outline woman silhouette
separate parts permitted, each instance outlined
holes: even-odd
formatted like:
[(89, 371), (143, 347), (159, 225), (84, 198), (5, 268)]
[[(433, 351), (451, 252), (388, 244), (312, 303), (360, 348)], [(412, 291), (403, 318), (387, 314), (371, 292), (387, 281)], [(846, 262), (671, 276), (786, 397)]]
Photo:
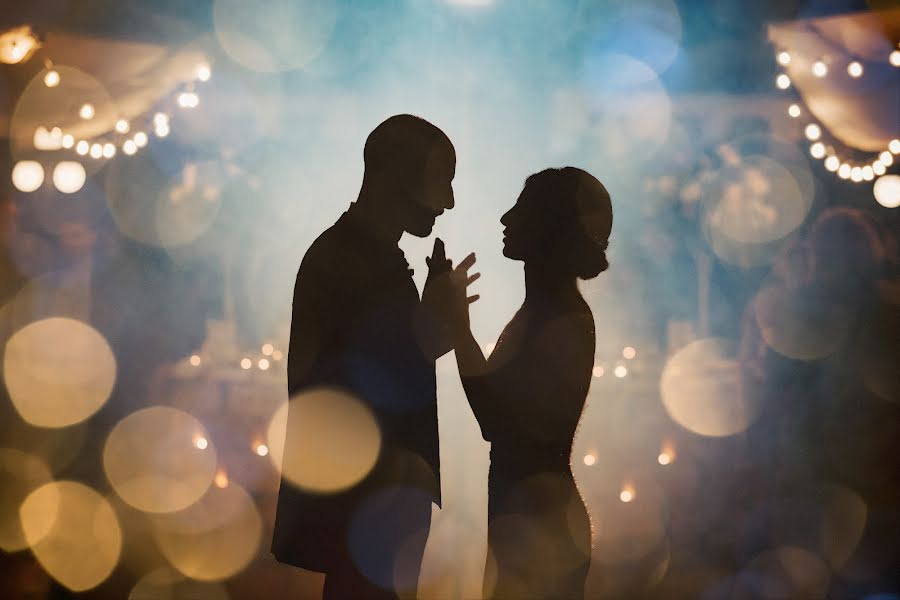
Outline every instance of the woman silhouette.
[[(609, 194), (600, 182), (584, 170), (568, 167), (545, 170), (529, 177), (514, 207), (503, 216), (505, 257), (524, 262), (526, 295), (523, 304), (503, 331), (491, 356), (486, 361), (468, 326), (459, 328), (456, 352), (465, 391), (485, 440), (492, 442), (489, 481), (488, 534), (489, 550), (483, 594), (491, 598), (582, 598), (590, 559), (591, 523), (569, 467), (572, 444), (588, 391), (595, 352), (595, 333), (592, 313), (577, 287), (577, 279), (591, 279), (608, 267), (605, 253), (613, 217)], [(457, 274), (457, 301), (461, 312), (467, 304), (464, 285), (473, 278)]]

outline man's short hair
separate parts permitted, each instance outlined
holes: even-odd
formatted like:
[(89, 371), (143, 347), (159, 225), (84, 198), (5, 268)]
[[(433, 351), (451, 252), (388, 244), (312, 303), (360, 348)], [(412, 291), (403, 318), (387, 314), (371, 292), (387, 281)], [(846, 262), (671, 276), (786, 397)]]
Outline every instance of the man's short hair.
[(442, 130), (424, 119), (410, 114), (401, 114), (390, 117), (378, 125), (367, 138), (364, 149), (364, 161), (367, 174), (383, 172), (396, 168), (423, 168), (429, 159), (442, 159), (455, 162), (455, 150), (450, 140)]

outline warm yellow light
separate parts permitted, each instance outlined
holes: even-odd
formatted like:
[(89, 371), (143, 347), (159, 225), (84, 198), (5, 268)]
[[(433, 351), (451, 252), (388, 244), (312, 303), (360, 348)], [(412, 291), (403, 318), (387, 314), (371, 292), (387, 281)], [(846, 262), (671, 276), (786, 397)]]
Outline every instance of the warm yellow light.
[(126, 140), (123, 145), (123, 152), (127, 155), (133, 155), (137, 152), (137, 147), (136, 143), (132, 140)]
[(839, 166), (838, 172), (838, 176), (844, 179), (848, 179), (850, 176), (852, 170), (849, 164), (844, 163)]
[(146, 146), (148, 142), (148, 138), (146, 133), (140, 131), (134, 134), (133, 140), (135, 144), (139, 149)]
[(62, 138), (61, 143), (62, 147), (67, 149), (72, 148), (75, 143), (74, 138), (71, 134), (65, 134)]
[(890, 64), (896, 67), (900, 67), (900, 50), (893, 50), (889, 56), (889, 60)]
[(116, 149), (113, 143), (105, 143), (103, 146), (103, 156), (106, 158), (112, 158), (116, 153)]
[(584, 456), (583, 460), (584, 464), (588, 466), (592, 466), (594, 465), (596, 461), (596, 457), (592, 454), (588, 454)]
[(0, 33), (0, 62), (11, 64), (16, 64), (28, 58), (40, 45), (39, 41), (32, 31), (30, 26), (26, 25)]
[(192, 366), (199, 366), (201, 363), (201, 359), (199, 355), (195, 354), (190, 357), (189, 361)]
[(783, 66), (787, 66), (791, 61), (791, 54), (786, 51), (781, 51), (777, 56), (777, 62)]
[(255, 450), (256, 454), (262, 457), (268, 455), (269, 450), (267, 446), (264, 444), (260, 444), (256, 445)]
[(800, 116), (802, 112), (798, 104), (791, 104), (788, 109), (788, 113), (792, 118), (796, 118)]
[(242, 369), (247, 370), (251, 368), (252, 367), (252, 363), (251, 359), (245, 357), (241, 360), (240, 365)]
[(900, 204), (900, 175), (885, 175), (878, 178), (874, 184), (873, 192), (877, 202), (882, 206), (886, 208), (897, 208)]
[(79, 111), (79, 115), (82, 119), (87, 120), (92, 119), (95, 115), (95, 109), (93, 105), (89, 103), (84, 103), (81, 107)]
[(98, 143), (93, 143), (90, 148), (90, 156), (93, 158), (98, 159), (102, 157), (103, 153), (103, 146)]
[(812, 71), (813, 75), (819, 78), (825, 77), (828, 72), (828, 66), (822, 61), (820, 60), (815, 62), (812, 66)]
[(604, 368), (601, 366), (594, 366), (592, 370), (592, 374), (593, 376), (598, 378), (603, 376), (605, 372)]
[(780, 89), (787, 89), (791, 84), (790, 78), (785, 74), (779, 74), (776, 79), (776, 86)]
[(214, 477), (214, 481), (215, 485), (219, 488), (224, 488), (228, 486), (229, 480), (227, 474), (223, 469), (219, 469)]
[(665, 466), (671, 464), (671, 456), (665, 452), (661, 452), (658, 457), (658, 464)]
[(169, 128), (168, 124), (157, 124), (154, 131), (157, 137), (163, 138), (167, 136), (170, 132), (170, 128)]
[(211, 70), (209, 64), (202, 63), (197, 66), (196, 75), (198, 80), (205, 82), (211, 78)]
[(119, 133), (125, 134), (129, 131), (130, 127), (129, 122), (124, 119), (119, 119), (115, 125), (115, 130)]
[(275, 350), (272, 355), (273, 360), (278, 361), (282, 360), (283, 357), (283, 353), (279, 350)]
[(833, 172), (837, 171), (840, 166), (840, 160), (835, 156), (829, 156), (825, 161), (825, 168), (829, 171)]
[(817, 142), (811, 145), (810, 150), (811, 155), (815, 158), (820, 159), (824, 157), (826, 153), (826, 149), (823, 143)]
[(821, 129), (816, 123), (811, 123), (806, 126), (805, 131), (806, 136), (810, 141), (814, 141), (820, 138), (821, 134)]
[(199, 102), (199, 98), (197, 94), (193, 92), (184, 92), (178, 95), (177, 101), (180, 107), (185, 108), (194, 108), (198, 106)]
[(893, 165), (893, 154), (888, 151), (882, 151), (879, 156), (879, 161), (887, 167)]
[(886, 173), (886, 168), (883, 163), (879, 159), (873, 163), (872, 167), (874, 175), (882, 175)]
[(270, 363), (268, 359), (264, 358), (263, 358), (258, 361), (258, 366), (260, 370), (268, 370), (270, 366)]
[(623, 365), (617, 365), (614, 370), (614, 375), (618, 378), (625, 378), (628, 372), (627, 368)]
[(891, 153), (896, 154), (900, 154), (900, 139), (894, 139), (890, 142), (888, 147)]
[(55, 70), (51, 69), (52, 70), (48, 70), (44, 77), (44, 82), (46, 86), (51, 88), (58, 86), (61, 80), (59, 73)]
[(42, 166), (39, 162), (30, 160), (24, 160), (16, 163), (13, 168), (11, 176), (13, 184), (17, 189), (23, 192), (32, 192), (38, 189), (43, 184), (44, 178), (44, 171)]
[(89, 152), (90, 146), (88, 142), (84, 140), (80, 140), (76, 146), (76, 152), (80, 155), (85, 155)]
[(849, 63), (847, 69), (848, 73), (851, 77), (856, 78), (860, 77), (863, 73), (863, 67), (861, 63), (857, 61), (852, 61), (854, 62)]
[(870, 181), (874, 179), (874, 171), (872, 167), (868, 165), (862, 167), (862, 178), (867, 181)]
[(82, 164), (74, 161), (62, 161), (55, 166), (52, 177), (54, 185), (61, 193), (72, 194), (80, 190), (83, 186), (86, 180), (86, 173)]
[(623, 350), (623, 357), (627, 359), (632, 359), (636, 356), (636, 352), (635, 348), (630, 346), (626, 346)]
[(273, 345), (269, 343), (264, 343), (261, 349), (263, 355), (267, 356), (271, 356), (273, 354), (274, 350), (274, 349)]
[(197, 449), (204, 450), (208, 448), (208, 440), (205, 436), (201, 435), (197, 435), (194, 439), (194, 445)]
[(619, 496), (621, 501), (624, 503), (630, 503), (634, 498), (634, 492), (632, 488), (626, 488), (622, 489)]
[(162, 124), (168, 125), (169, 118), (167, 114), (160, 112), (155, 113), (153, 118), (153, 122), (155, 126), (164, 125)]
[(859, 182), (863, 180), (862, 170), (859, 166), (851, 167), (850, 175), (850, 179), (855, 182)]

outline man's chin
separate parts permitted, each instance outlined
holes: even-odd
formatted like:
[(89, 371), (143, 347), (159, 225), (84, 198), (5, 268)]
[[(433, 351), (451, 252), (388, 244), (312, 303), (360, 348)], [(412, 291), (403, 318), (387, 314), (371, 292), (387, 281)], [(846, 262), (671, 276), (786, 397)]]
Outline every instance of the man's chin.
[(434, 226), (433, 220), (431, 223), (426, 224), (422, 224), (408, 228), (407, 233), (416, 237), (423, 238), (430, 236), (433, 230)]

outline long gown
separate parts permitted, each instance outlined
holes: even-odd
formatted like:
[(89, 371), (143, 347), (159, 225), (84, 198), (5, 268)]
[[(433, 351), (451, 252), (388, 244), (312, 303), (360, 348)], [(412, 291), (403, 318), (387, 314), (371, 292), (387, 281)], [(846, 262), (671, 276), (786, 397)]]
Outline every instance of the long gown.
[(583, 599), (585, 581), (590, 562), (591, 528), (589, 517), (569, 466), (572, 442), (583, 409), (591, 377), (595, 339), (593, 318), (589, 308), (579, 294), (572, 297), (527, 300), (504, 330), (487, 362), (487, 374), (462, 378), (466, 392), (485, 439), (491, 442), (488, 512), (488, 553), (484, 583), (484, 597), (500, 600), (524, 598)]

